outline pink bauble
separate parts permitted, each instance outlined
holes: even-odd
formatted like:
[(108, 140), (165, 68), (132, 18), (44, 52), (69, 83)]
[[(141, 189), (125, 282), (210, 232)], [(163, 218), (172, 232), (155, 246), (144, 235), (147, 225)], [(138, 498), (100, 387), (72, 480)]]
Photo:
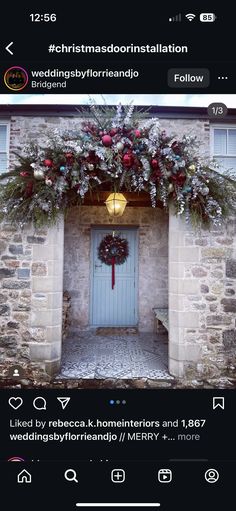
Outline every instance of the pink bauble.
[(151, 162), (151, 165), (153, 169), (158, 169), (159, 166), (158, 161), (157, 159), (153, 159)]
[(136, 129), (134, 133), (135, 133), (135, 137), (138, 138), (142, 137), (141, 136), (141, 131), (138, 129)]
[(102, 138), (102, 142), (104, 146), (108, 147), (112, 145), (112, 139), (110, 135), (104, 135)]
[(123, 157), (123, 162), (124, 166), (126, 166), (128, 168), (132, 166), (133, 162), (133, 155), (130, 153), (126, 153)]
[(51, 167), (53, 163), (51, 159), (45, 159), (43, 163), (45, 165), (43, 166)]

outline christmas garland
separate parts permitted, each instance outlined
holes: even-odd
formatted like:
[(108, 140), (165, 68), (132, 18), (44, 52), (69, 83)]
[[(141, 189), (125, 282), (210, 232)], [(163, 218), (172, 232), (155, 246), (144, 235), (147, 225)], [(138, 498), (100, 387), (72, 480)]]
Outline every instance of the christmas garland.
[(114, 289), (115, 283), (115, 264), (120, 265), (124, 263), (128, 257), (129, 253), (128, 241), (124, 238), (122, 238), (118, 235), (113, 234), (113, 235), (107, 234), (102, 240), (98, 248), (98, 257), (101, 261), (107, 265), (112, 265), (112, 289)]
[(107, 107), (102, 108), (92, 105), (90, 115), (94, 117), (94, 121), (85, 121), (77, 130), (61, 133), (56, 131), (48, 136), (44, 148), (37, 144), (25, 147), (22, 153), (17, 155), (19, 163), (12, 171), (1, 175), (0, 198), (0, 208), (2, 217), (22, 225), (31, 222), (37, 227), (55, 223), (59, 216), (75, 205), (81, 204), (89, 191), (102, 190), (104, 185), (114, 191), (134, 191), (138, 193), (144, 191), (149, 193), (151, 206), (159, 206), (167, 209), (173, 204), (176, 215), (185, 215), (186, 221), (208, 225), (212, 223), (219, 224), (235, 207), (236, 202), (235, 181), (229, 178), (223, 177), (217, 172), (213, 170), (196, 154), (196, 137), (186, 136), (178, 139), (168, 134), (160, 128), (159, 121), (155, 118), (140, 122), (140, 115), (138, 111), (139, 121), (135, 118), (133, 106), (124, 108), (119, 104), (115, 111)]

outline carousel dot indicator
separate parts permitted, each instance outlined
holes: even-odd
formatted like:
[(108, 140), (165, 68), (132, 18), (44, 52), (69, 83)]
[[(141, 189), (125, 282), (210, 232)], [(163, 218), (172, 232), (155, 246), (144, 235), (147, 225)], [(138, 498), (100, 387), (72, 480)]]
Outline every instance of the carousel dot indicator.
[(111, 400), (109, 401), (110, 405), (114, 405), (115, 403), (115, 401), (113, 400)]

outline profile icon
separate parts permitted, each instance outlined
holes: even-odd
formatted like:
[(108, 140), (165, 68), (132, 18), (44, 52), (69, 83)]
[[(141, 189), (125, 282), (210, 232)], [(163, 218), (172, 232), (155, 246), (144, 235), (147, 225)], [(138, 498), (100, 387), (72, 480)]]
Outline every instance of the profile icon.
[(14, 365), (9, 368), (7, 375), (8, 378), (13, 379), (21, 379), (25, 377), (25, 372), (23, 368), (19, 365)]
[(23, 68), (18, 66), (14, 66), (8, 69), (7, 69), (4, 75), (4, 82), (7, 88), (13, 91), (20, 91), (25, 88), (28, 82), (28, 75), (27, 71)]
[(219, 477), (219, 472), (215, 469), (211, 469), (213, 468), (209, 469), (205, 472), (205, 478), (208, 483), (216, 483), (218, 481)]

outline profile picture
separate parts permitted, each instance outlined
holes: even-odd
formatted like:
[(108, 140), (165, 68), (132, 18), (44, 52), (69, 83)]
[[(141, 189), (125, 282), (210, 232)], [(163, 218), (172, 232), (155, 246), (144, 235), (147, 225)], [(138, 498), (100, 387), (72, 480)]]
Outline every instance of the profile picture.
[(6, 71), (4, 75), (4, 82), (8, 89), (12, 90), (13, 91), (20, 91), (25, 88), (28, 82), (28, 74), (24, 68), (17, 66), (13, 66)]

